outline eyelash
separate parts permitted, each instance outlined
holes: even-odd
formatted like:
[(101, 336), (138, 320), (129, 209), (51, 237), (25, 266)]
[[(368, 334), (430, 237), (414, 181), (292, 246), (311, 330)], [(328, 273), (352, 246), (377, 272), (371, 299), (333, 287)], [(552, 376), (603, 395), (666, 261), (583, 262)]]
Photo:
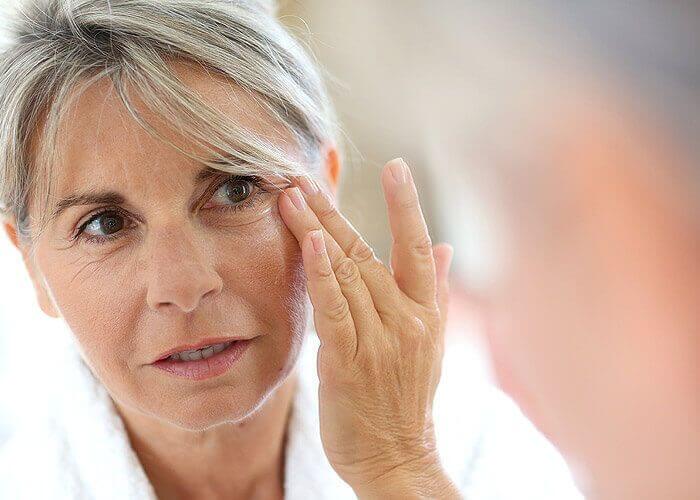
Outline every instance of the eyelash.
[[(254, 185), (254, 190), (247, 199), (235, 205), (229, 205), (220, 207), (214, 210), (227, 212), (242, 210), (250, 207), (256, 202), (260, 191), (268, 191), (265, 187), (265, 182), (262, 178), (255, 176), (230, 175), (221, 181), (208, 190), (209, 196), (206, 201), (223, 186), (232, 180), (247, 181)], [(74, 237), (74, 240), (81, 240), (93, 244), (105, 244), (122, 237), (120, 234), (127, 230), (126, 228), (112, 235), (102, 236), (97, 236), (83, 233), (87, 226), (102, 215), (113, 212), (120, 215), (125, 218), (129, 217), (122, 209), (115, 207), (102, 208), (91, 216), (88, 220), (80, 226), (78, 231)]]

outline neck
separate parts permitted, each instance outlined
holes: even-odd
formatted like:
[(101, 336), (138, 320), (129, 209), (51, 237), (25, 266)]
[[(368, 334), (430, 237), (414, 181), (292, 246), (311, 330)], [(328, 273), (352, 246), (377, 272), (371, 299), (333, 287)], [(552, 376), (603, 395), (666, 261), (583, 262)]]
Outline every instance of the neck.
[(240, 422), (222, 424), (203, 431), (189, 431), (115, 403), (124, 422), (132, 445), (158, 497), (165, 498), (283, 498), (284, 462), (287, 422), (292, 404), (297, 378), (294, 371), (252, 416)]

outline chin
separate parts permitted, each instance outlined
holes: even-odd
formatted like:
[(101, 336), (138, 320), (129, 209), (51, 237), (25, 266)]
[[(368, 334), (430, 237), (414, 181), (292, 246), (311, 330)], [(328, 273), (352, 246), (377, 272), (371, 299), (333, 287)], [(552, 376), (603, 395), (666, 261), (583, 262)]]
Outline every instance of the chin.
[(263, 411), (267, 403), (273, 400), (278, 390), (289, 378), (295, 367), (299, 352), (299, 346), (291, 351), (287, 360), (283, 367), (265, 373), (257, 379), (249, 380), (244, 384), (228, 385), (224, 383), (218, 386), (209, 388), (196, 395), (185, 398), (167, 415), (161, 415), (161, 418), (180, 428), (194, 432), (202, 431), (224, 424), (241, 424)]
[(238, 399), (235, 403), (232, 399), (227, 405), (217, 401), (210, 401), (206, 404), (192, 410), (184, 412), (180, 411), (171, 416), (162, 417), (176, 427), (193, 432), (200, 432), (220, 425), (231, 424), (241, 424), (256, 414), (266, 401), (267, 397), (253, 398), (246, 400)]

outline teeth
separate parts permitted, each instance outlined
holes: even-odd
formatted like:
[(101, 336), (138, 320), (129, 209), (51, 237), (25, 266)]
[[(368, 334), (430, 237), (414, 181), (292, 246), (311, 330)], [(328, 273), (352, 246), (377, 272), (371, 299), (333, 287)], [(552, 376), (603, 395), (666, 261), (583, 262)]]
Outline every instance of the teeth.
[(202, 353), (199, 349), (194, 351), (188, 351), (180, 353), (181, 360), (182, 359), (186, 361), (193, 361), (202, 359)]
[(184, 351), (171, 355), (166, 359), (173, 361), (194, 361), (208, 358), (222, 351), (232, 344), (233, 341), (224, 343), (216, 344), (201, 349)]

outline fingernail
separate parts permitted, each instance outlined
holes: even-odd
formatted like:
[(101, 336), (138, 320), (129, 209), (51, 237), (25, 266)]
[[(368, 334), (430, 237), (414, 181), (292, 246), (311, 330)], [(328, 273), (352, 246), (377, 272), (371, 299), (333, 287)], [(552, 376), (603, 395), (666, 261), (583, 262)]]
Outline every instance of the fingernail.
[(299, 188), (295, 187), (288, 190), (287, 189), (287, 193), (295, 207), (301, 211), (305, 210), (306, 204), (303, 196)]
[(302, 190), (308, 195), (315, 195), (318, 191), (318, 187), (314, 180), (307, 176), (303, 176), (299, 178), (299, 184)]
[(321, 230), (315, 230), (310, 233), (311, 240), (315, 253), (319, 255), (323, 253), (325, 249), (325, 244)]
[(408, 170), (406, 164), (402, 158), (397, 158), (391, 161), (390, 169), (392, 176), (397, 183), (401, 184), (405, 183), (408, 177)]

